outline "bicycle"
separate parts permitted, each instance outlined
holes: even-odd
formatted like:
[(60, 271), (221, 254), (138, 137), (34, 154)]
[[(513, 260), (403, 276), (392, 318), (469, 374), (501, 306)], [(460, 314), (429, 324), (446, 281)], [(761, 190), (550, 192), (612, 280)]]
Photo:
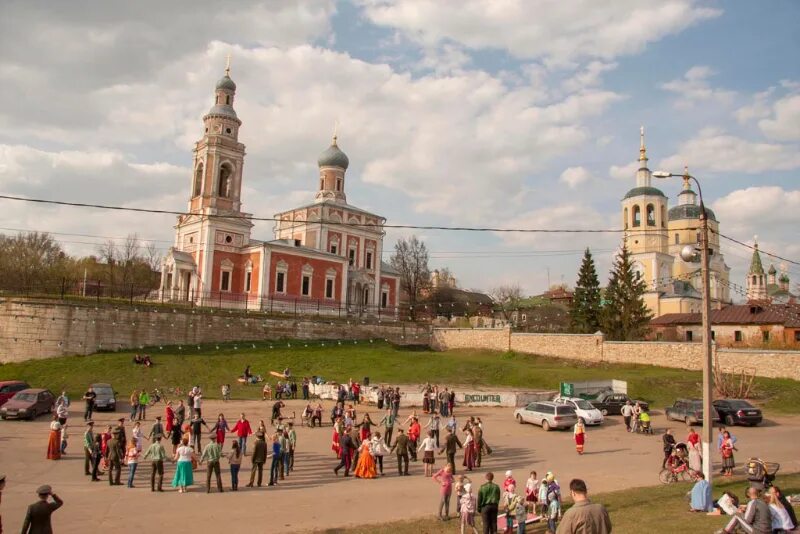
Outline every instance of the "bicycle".
[(698, 473), (691, 469), (688, 464), (683, 460), (673, 456), (667, 464), (667, 467), (663, 469), (659, 472), (659, 479), (661, 483), (667, 485), (672, 483), (676, 483), (680, 481), (684, 482), (695, 481), (698, 479)]

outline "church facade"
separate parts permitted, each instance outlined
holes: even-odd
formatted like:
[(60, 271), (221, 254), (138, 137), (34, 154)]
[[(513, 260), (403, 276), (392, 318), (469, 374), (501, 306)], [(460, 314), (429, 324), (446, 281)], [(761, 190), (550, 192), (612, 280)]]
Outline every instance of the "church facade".
[(187, 214), (177, 217), (174, 243), (163, 260), (160, 293), (165, 300), (190, 301), (196, 304), (268, 311), (315, 311), (321, 314), (396, 314), (399, 298), (399, 275), (382, 259), (385, 218), (347, 204), (345, 182), (349, 159), (339, 147), (335, 135), (331, 145), (318, 158), (319, 176), (317, 196), (309, 204), (276, 214), (275, 239), (263, 241), (252, 238), (252, 215), (243, 211), (242, 187), (245, 147), (239, 140), (240, 121), (233, 107), (237, 86), (230, 77), (230, 69), (226, 68), (225, 75), (216, 83), (213, 106), (203, 118), (204, 134), (195, 144)]
[[(677, 204), (670, 209), (668, 197), (659, 189), (653, 186), (642, 129), (640, 143), (639, 167), (636, 173), (635, 186), (627, 192), (621, 202), (624, 245), (628, 248), (635, 268), (647, 285), (647, 291), (644, 296), (645, 303), (655, 317), (670, 313), (689, 313), (700, 312), (702, 305), (702, 279), (699, 264), (684, 262), (680, 256), (681, 249), (687, 245), (699, 246), (701, 229), (700, 210), (697, 194), (692, 190), (687, 170)], [(720, 250), (719, 237), (719, 222), (712, 210), (706, 208), (709, 218), (710, 291), (713, 308), (721, 308), (731, 303), (729, 276), (730, 271)]]

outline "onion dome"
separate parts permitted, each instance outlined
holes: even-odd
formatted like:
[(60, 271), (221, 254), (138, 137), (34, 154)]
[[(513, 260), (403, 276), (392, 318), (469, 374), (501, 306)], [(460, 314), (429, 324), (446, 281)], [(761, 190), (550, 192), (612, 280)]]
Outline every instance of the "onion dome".
[(318, 159), (318, 167), (338, 167), (346, 170), (349, 165), (349, 159), (345, 153), (337, 146), (337, 137), (334, 135), (331, 146), (321, 153)]
[[(693, 204), (680, 204), (682, 205), (675, 206), (668, 211), (668, 221), (681, 220), (696, 220), (700, 218), (701, 211), (700, 206)], [(717, 221), (715, 214), (710, 208), (706, 207), (707, 216), (709, 220)]]
[(234, 81), (226, 74), (216, 82), (216, 89), (218, 90), (222, 89), (232, 91), (236, 91), (236, 85)]
[(770, 267), (768, 271), (768, 274), (773, 275), (777, 274), (777, 270), (774, 265), (770, 265)]
[(639, 186), (641, 187), (636, 187), (628, 191), (624, 198), (625, 199), (638, 196), (654, 196), (667, 197), (662, 191), (657, 188), (650, 186)]

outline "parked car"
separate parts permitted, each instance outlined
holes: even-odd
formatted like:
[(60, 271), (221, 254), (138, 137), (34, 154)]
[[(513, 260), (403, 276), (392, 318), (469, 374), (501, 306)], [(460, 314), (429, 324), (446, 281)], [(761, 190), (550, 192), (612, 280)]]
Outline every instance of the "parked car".
[(33, 420), (38, 416), (45, 413), (52, 413), (55, 402), (55, 396), (48, 390), (44, 389), (28, 388), (18, 392), (0, 408), (0, 419), (24, 419)]
[(30, 386), (24, 381), (13, 380), (11, 381), (0, 381), (0, 406), (4, 405), (8, 400), (21, 390), (28, 389)]
[(519, 408), (514, 412), (514, 416), (519, 424), (528, 423), (539, 425), (546, 431), (555, 428), (570, 428), (577, 423), (578, 417), (573, 407), (563, 404), (557, 404), (553, 402), (534, 402), (523, 408)]
[(598, 425), (603, 423), (604, 417), (600, 410), (599, 410), (591, 403), (585, 399), (574, 397), (561, 397), (559, 396), (554, 399), (555, 404), (565, 405), (573, 407), (579, 419), (582, 420), (585, 425)]
[(116, 411), (116, 393), (111, 384), (105, 383), (97, 383), (93, 384), (90, 384), (96, 394), (95, 403), (95, 410), (100, 411), (106, 410), (111, 411)]
[(635, 400), (630, 398), (627, 394), (619, 393), (601, 393), (597, 398), (590, 401), (592, 405), (598, 409), (604, 416), (609, 415), (621, 415), (621, 408), (629, 401), (633, 406), (638, 402), (641, 408), (645, 411), (649, 411), (649, 404), (642, 400)]
[(722, 399), (713, 401), (713, 405), (719, 416), (728, 426), (732, 426), (736, 424), (755, 426), (762, 422), (763, 418), (762, 411), (745, 400), (739, 399)]
[[(702, 399), (679, 399), (674, 402), (673, 406), (665, 408), (665, 413), (667, 420), (671, 419), (683, 421), (688, 425), (695, 424), (703, 424), (703, 414)], [(716, 410), (712, 406), (712, 421), (719, 421), (719, 416)]]

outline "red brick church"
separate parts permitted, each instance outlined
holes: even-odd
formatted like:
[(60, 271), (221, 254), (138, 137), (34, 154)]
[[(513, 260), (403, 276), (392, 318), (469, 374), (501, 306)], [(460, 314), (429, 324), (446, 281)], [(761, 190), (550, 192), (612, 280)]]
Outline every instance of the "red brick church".
[(335, 134), (332, 143), (318, 158), (319, 173), (318, 190), (313, 202), (275, 215), (275, 240), (262, 241), (251, 238), (252, 215), (242, 211), (242, 184), (245, 147), (238, 139), (242, 122), (233, 108), (236, 86), (227, 67), (225, 74), (216, 84), (214, 104), (204, 118), (204, 136), (195, 144), (188, 213), (177, 218), (175, 242), (164, 259), (160, 289), (164, 299), (191, 301), (199, 305), (236, 307), (267, 311), (316, 310), (323, 314), (395, 314), (398, 302), (399, 274), (382, 260), (385, 218), (347, 204), (345, 186), (349, 158), (338, 146)]

